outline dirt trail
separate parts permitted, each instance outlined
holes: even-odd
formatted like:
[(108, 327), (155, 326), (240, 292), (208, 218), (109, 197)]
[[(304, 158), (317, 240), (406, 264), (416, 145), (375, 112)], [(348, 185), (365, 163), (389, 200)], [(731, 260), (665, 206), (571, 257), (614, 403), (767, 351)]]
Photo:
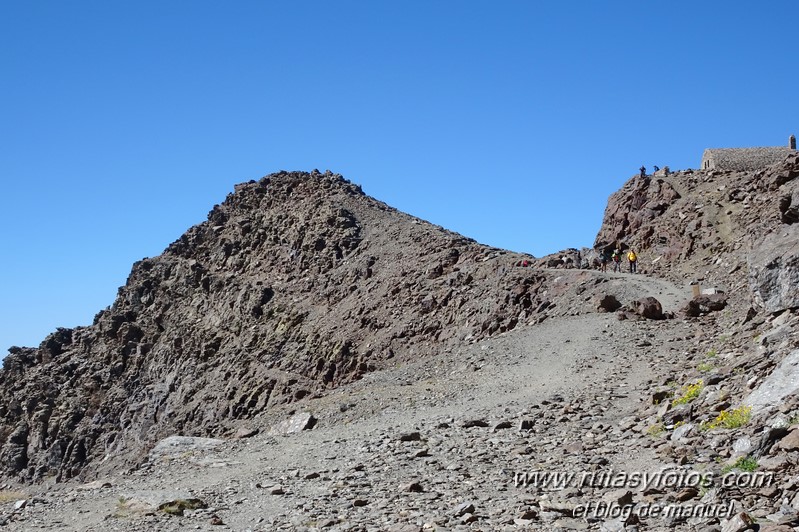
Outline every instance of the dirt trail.
[[(605, 280), (609, 281), (606, 292), (621, 294), (625, 299), (620, 301), (625, 304), (626, 299), (630, 299), (652, 296), (658, 299), (665, 310), (675, 311), (685, 304), (691, 295), (689, 285), (679, 286), (668, 280), (637, 273), (633, 274), (624, 271), (620, 273), (611, 271), (613, 266), (609, 265), (607, 273), (595, 270), (560, 269), (548, 268), (543, 270), (558, 276), (565, 276), (573, 278), (580, 276), (589, 276), (593, 279)], [(641, 257), (640, 262), (646, 261), (646, 257)], [(626, 262), (621, 266), (626, 269)]]

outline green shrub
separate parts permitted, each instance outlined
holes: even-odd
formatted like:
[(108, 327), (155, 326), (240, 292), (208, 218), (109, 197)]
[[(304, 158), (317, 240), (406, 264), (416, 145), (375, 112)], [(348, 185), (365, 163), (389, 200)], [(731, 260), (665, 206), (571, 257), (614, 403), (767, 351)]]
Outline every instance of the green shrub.
[(702, 424), (701, 428), (708, 430), (717, 428), (734, 429), (746, 425), (751, 419), (751, 412), (752, 408), (747, 406), (742, 406), (729, 411), (723, 409), (716, 418), (712, 421)]
[(681, 394), (672, 401), (672, 406), (677, 406), (686, 404), (697, 398), (700, 394), (704, 386), (703, 380), (699, 380), (698, 382), (691, 384), (684, 385), (681, 390)]
[(738, 470), (746, 472), (753, 472), (758, 468), (758, 464), (756, 459), (749, 457), (740, 457), (731, 465), (729, 465), (722, 469), (722, 473), (726, 474), (733, 470)]

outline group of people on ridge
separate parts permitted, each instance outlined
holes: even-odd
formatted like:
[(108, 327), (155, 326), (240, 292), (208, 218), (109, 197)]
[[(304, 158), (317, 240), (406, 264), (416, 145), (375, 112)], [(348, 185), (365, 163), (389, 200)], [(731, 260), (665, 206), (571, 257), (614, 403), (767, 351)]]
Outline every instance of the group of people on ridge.
[[(620, 249), (617, 246), (611, 253), (608, 249), (604, 249), (600, 254), (601, 271), (606, 272), (608, 262), (613, 262), (613, 272), (621, 272), (622, 270), (621, 262), (624, 255)], [(629, 273), (637, 273), (637, 255), (631, 247), (625, 255), (629, 265)]]

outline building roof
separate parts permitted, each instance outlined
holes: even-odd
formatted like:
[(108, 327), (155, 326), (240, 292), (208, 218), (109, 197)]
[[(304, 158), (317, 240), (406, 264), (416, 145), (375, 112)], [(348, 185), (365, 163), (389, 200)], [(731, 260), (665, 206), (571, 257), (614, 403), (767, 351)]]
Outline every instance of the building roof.
[(757, 170), (781, 161), (789, 154), (795, 151), (788, 147), (757, 147), (755, 148), (728, 148), (706, 149), (703, 154), (701, 168), (741, 171), (748, 171)]

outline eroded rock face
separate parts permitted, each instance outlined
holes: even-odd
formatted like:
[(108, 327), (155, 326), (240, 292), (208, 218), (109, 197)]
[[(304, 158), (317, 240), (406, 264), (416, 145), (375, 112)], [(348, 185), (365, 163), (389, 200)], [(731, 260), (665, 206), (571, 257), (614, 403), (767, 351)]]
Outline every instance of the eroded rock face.
[(316, 395), (356, 379), (388, 360), (431, 354), (446, 346), (506, 331), (550, 307), (546, 293), (546, 276), (532, 269), (511, 266), (526, 257), (491, 248), (399, 212), (363, 194), (359, 187), (332, 173), (280, 173), (237, 186), (222, 204), (215, 206), (205, 222), (190, 229), (160, 256), (137, 262), (113, 305), (97, 315), (92, 326), (57, 330), (37, 348), (12, 348), (0, 372), (0, 472), (24, 479), (73, 477), (94, 462), (100, 470), (140, 461), (155, 442), (169, 435), (216, 437), (234, 433), (233, 423), (277, 405)]
[(791, 227), (796, 223), (799, 198), (799, 154), (792, 153), (779, 163), (756, 172), (704, 171), (687, 170), (643, 178), (636, 175), (609, 198), (602, 225), (595, 242), (595, 249), (634, 248), (639, 256), (638, 271), (667, 277), (673, 280), (684, 279), (703, 280), (715, 285), (730, 287), (746, 282), (751, 254), (759, 248), (763, 235)]
[(799, 233), (791, 228), (767, 235), (749, 255), (749, 283), (756, 302), (770, 313), (776, 313), (787, 309), (799, 307)]
[[(284, 172), (237, 186), (235, 192), (159, 256), (136, 263), (113, 305), (97, 315), (92, 326), (57, 330), (37, 348), (12, 348), (0, 372), (0, 472), (26, 480), (51, 476), (64, 480), (82, 472), (89, 475), (138, 463), (156, 442), (175, 433), (190, 437), (225, 437), (234, 435), (237, 423), (278, 405), (320, 395), (386, 364), (427, 355), (543, 320), (556, 313), (582, 312), (602, 288), (585, 276), (578, 288), (555, 276), (578, 280), (589, 272), (569, 272), (569, 264), (585, 267), (597, 261), (586, 249), (559, 254), (555, 273), (523, 266), (531, 257), (491, 248), (399, 212), (363, 194), (360, 188), (334, 174)], [(742, 289), (747, 278), (769, 312), (795, 307), (796, 263), (789, 217), (793, 203), (781, 204), (799, 175), (797, 157), (755, 174), (686, 171), (647, 179), (634, 178), (611, 199), (596, 245), (600, 249), (621, 240), (639, 253), (639, 271), (718, 284), (738, 283), (731, 306), (750, 296)], [(655, 304), (620, 318), (663, 317)], [(574, 288), (583, 290), (580, 304), (559, 299)], [(768, 232), (781, 241), (762, 240)]]
[(744, 404), (753, 408), (755, 412), (775, 408), (787, 397), (796, 394), (799, 389), (799, 350), (795, 350), (788, 355), (754, 391), (745, 399)]
[(624, 187), (612, 195), (608, 201), (602, 226), (596, 240), (596, 248), (613, 245), (614, 243), (627, 241), (631, 235), (637, 234), (653, 220), (664, 214), (681, 196), (670, 182), (662, 178), (654, 178), (637, 176), (626, 183)]

